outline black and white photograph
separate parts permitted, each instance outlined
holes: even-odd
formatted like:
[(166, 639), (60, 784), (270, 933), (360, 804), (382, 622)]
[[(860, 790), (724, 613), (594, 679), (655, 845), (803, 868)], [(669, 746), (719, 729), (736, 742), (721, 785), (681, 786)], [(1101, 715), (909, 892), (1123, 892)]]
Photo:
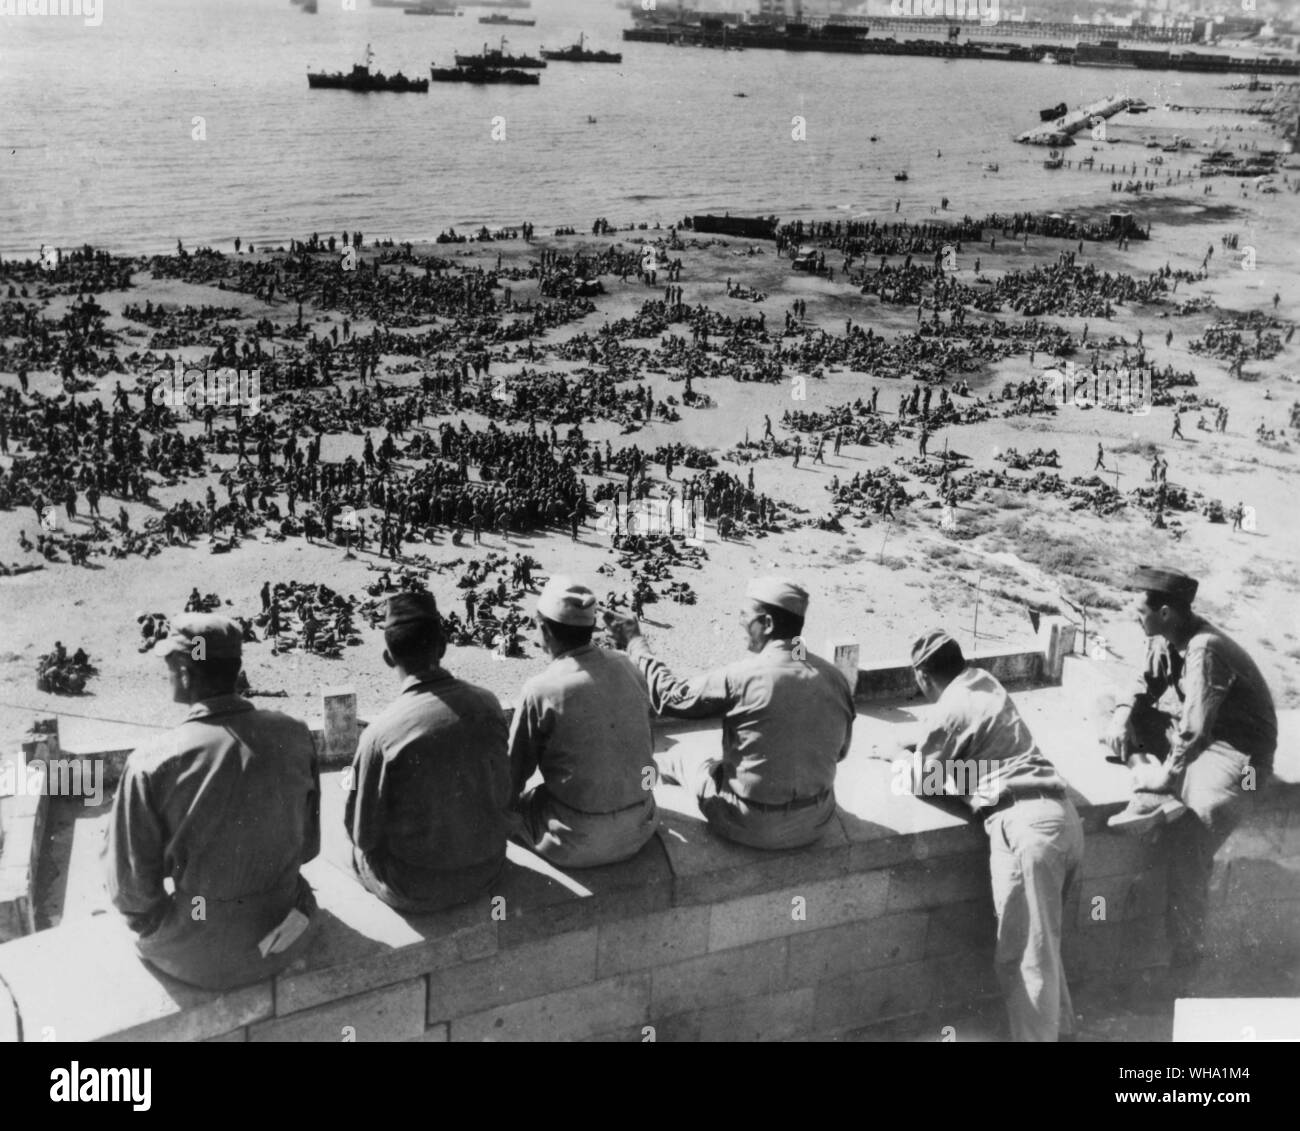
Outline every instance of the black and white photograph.
[(868, 1043), (905, 1065), (917, 1043), (1100, 1045), (1081, 1113), (1250, 1104), (1265, 1082), (1248, 1057), (1300, 1037), (1300, 1), (1263, 0), (0, 0), (0, 1041), (42, 1046), (24, 1100), (166, 1111), (181, 1072), (112, 1045), (220, 1043)]

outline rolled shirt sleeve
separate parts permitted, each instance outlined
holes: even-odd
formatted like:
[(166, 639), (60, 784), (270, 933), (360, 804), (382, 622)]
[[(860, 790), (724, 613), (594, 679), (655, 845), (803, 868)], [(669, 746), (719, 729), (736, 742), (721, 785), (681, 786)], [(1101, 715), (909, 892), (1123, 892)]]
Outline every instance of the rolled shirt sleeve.
[(705, 718), (723, 715), (734, 706), (736, 699), (729, 685), (726, 668), (717, 669), (689, 678), (681, 678), (674, 675), (663, 662), (653, 656), (642, 637), (634, 637), (627, 649), (629, 657), (634, 660), (645, 679), (649, 692), (651, 704), (659, 715), (686, 718)]
[(1183, 676), (1184, 702), (1179, 724), (1178, 741), (1171, 767), (1176, 771), (1192, 760), (1213, 741), (1215, 725), (1219, 712), (1237, 676), (1225, 660), (1211, 644), (1203, 643), (1189, 649)]
[(925, 776), (929, 766), (938, 765), (942, 767), (946, 779), (949, 765), (957, 758), (960, 751), (967, 746), (969, 737), (964, 720), (936, 704), (930, 708), (931, 714), (928, 724), (921, 732), (918, 738), (913, 770), (913, 789), (918, 794), (923, 793)]
[(1179, 675), (1176, 656), (1162, 637), (1153, 637), (1148, 640), (1144, 666), (1132, 683), (1127, 697), (1120, 700), (1118, 707), (1154, 707), (1171, 686), (1175, 686)]

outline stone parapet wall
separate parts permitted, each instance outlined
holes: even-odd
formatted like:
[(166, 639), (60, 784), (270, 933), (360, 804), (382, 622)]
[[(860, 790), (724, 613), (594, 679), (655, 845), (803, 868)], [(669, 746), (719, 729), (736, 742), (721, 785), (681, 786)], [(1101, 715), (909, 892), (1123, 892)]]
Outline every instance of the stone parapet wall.
[[(902, 1022), (939, 1031), (970, 1005), (997, 996), (992, 959), (993, 924), (984, 833), (972, 822), (902, 834), (869, 829), (844, 810), (822, 844), (793, 853), (766, 853), (721, 842), (705, 831), (690, 799), (675, 787), (660, 786), (664, 828), (634, 860), (621, 865), (562, 874), (514, 847), (493, 899), (434, 916), (402, 917), (365, 892), (336, 859), (320, 858), (305, 869), (321, 904), (321, 926), (304, 959), (273, 980), (221, 995), (190, 989), (149, 971), (134, 955), (128, 932), (113, 916), (66, 924), (0, 947), (0, 1028), (21, 1040), (730, 1040), (829, 1037)], [(1157, 845), (1103, 831), (1114, 804), (1091, 805), (1078, 798), (1088, 833), (1082, 880), (1070, 896), (1064, 947), (1071, 984), (1121, 983), (1168, 961), (1162, 921), (1165, 898)], [(1254, 962), (1300, 961), (1300, 821), (1293, 787), (1282, 786), (1261, 797), (1253, 818), (1227, 843), (1216, 873), (1209, 939), (1218, 952)]]
[[(996, 998), (987, 842), (982, 827), (958, 804), (894, 794), (887, 751), (916, 717), (912, 702), (877, 698), (876, 688), (901, 686), (908, 667), (861, 669), (854, 743), (836, 778), (837, 817), (820, 844), (793, 852), (763, 852), (722, 841), (707, 830), (693, 798), (677, 786), (656, 786), (662, 828), (633, 861), (564, 873), (515, 845), (490, 899), (435, 916), (402, 916), (365, 891), (351, 873), (341, 817), (346, 794), (337, 771), (322, 776), (322, 855), (304, 869), (321, 907), (318, 929), (304, 957), (283, 974), (223, 995), (191, 989), (153, 972), (135, 957), (132, 937), (115, 914), (74, 921), (0, 945), (0, 1040), (719, 1040), (828, 1038), (865, 1030), (887, 1037), (901, 1026), (941, 1031), (970, 1006)], [(1019, 691), (1015, 700), (1032, 734), (1068, 780), (1087, 832), (1081, 876), (1068, 896), (1064, 952), (1071, 985), (1122, 984), (1166, 963), (1164, 862), (1159, 842), (1110, 833), (1105, 822), (1128, 799), (1128, 773), (1101, 758), (1095, 707), (1113, 685), (1107, 666), (1069, 656), (1069, 634), (1047, 626), (1050, 635), (1042, 652), (976, 657), (1008, 682), (1049, 680), (1057, 686)], [(1237, 962), (1300, 965), (1300, 784), (1300, 717), (1284, 712), (1276, 780), (1258, 795), (1251, 816), (1218, 853), (1207, 938), (1217, 958)], [(716, 752), (721, 736), (712, 725), (657, 726), (656, 745)]]

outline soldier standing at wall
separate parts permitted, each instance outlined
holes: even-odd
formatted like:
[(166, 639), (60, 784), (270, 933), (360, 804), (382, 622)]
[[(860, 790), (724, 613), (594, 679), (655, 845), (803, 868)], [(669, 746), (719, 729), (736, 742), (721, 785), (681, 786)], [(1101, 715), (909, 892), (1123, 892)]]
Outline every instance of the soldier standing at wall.
[(1060, 951), (1064, 897), (1083, 856), (1083, 828), (1062, 776), (1042, 754), (1001, 683), (987, 671), (967, 665), (958, 643), (944, 631), (932, 631), (914, 642), (911, 659), (917, 684), (932, 707), (912, 756), (898, 768), (911, 793), (960, 795), (983, 824), (990, 843), (990, 870), (997, 925), (995, 967), (1006, 1001), (1012, 1041), (1051, 1042), (1074, 1032), (1074, 1016)]

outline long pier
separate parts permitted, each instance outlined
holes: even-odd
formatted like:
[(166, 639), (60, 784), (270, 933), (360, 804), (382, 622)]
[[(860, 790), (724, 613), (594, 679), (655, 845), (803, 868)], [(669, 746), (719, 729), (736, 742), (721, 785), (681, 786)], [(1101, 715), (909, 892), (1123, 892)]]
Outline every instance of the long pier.
[(1062, 138), (1069, 138), (1092, 124), (1096, 118), (1109, 119), (1132, 104), (1133, 100), (1127, 97), (1113, 96), (1095, 102), (1067, 114), (1051, 122), (1044, 123), (1018, 136), (1016, 141), (1023, 144), (1042, 145), (1073, 144), (1068, 141), (1062, 142)]

